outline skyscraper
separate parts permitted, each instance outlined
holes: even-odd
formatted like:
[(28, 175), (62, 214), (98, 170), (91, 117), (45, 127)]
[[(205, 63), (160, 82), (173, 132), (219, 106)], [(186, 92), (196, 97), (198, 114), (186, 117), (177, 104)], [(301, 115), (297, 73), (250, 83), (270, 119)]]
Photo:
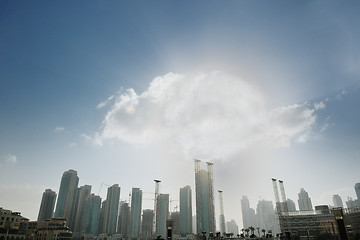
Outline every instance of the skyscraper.
[(343, 203), (341, 197), (338, 195), (333, 195), (333, 201), (334, 207), (342, 207), (343, 209)]
[(118, 184), (115, 184), (108, 188), (105, 208), (104, 219), (104, 233), (110, 234), (111, 235), (116, 233), (117, 222), (119, 205), (120, 192), (120, 188)]
[(120, 235), (121, 233), (122, 238), (126, 238), (129, 236), (129, 232), (130, 214), (130, 208), (128, 203), (123, 201), (120, 204), (120, 211), (118, 221), (118, 226), (117, 231)]
[(214, 196), (213, 191), (213, 169), (212, 171), (213, 164), (207, 161), (207, 171), (200, 168), (201, 160), (195, 160), (195, 175), (196, 197), (196, 206), (197, 228), (197, 233), (200, 234), (205, 231), (208, 235), (210, 232), (215, 233), (216, 230), (215, 219)]
[(157, 202), (157, 206), (156, 213), (157, 211), (156, 218), (156, 236), (161, 236), (162, 238), (166, 238), (167, 232), (166, 222), (169, 218), (169, 194), (159, 194), (158, 197)]
[(257, 226), (261, 229), (272, 230), (273, 234), (274, 233), (280, 232), (280, 227), (278, 223), (274, 207), (271, 201), (261, 200), (260, 200), (257, 205), (256, 213), (257, 219)]
[(180, 212), (176, 211), (170, 214), (170, 218), (173, 222), (172, 229), (172, 234), (177, 235), (181, 234), (180, 233), (179, 231), (180, 227)]
[(75, 197), (77, 199), (73, 202), (76, 204), (73, 208), (74, 213), (76, 217), (71, 221), (75, 221), (74, 228), (74, 232), (83, 232), (84, 230), (84, 215), (86, 207), (85, 203), (88, 196), (90, 196), (91, 192), (91, 186), (89, 185), (84, 185), (77, 189)]
[(134, 238), (138, 238), (140, 234), (141, 220), (142, 200), (142, 192), (143, 191), (138, 188), (132, 188), (131, 208), (130, 217), (130, 237)]
[(308, 194), (302, 187), (298, 195), (299, 199), (298, 202), (299, 206), (299, 210), (302, 211), (312, 211), (313, 209), (311, 199), (308, 195)]
[(153, 221), (154, 214), (153, 210), (149, 209), (145, 209), (144, 211), (143, 209), (142, 227), (142, 234), (141, 232), (142, 239), (152, 239)]
[(248, 196), (242, 196), (241, 203), (242, 214), (243, 224), (243, 228), (247, 228), (251, 226), (255, 226), (257, 225), (256, 220), (255, 210), (251, 208), (250, 207), (249, 201), (247, 197)]
[(100, 216), (101, 200), (100, 196), (99, 196), (92, 194), (86, 198), (85, 203), (84, 213), (83, 220), (83, 231), (87, 234), (97, 235), (98, 233), (98, 228)]
[(357, 197), (357, 201), (358, 199), (360, 202), (360, 183), (356, 183), (355, 186), (354, 186)]
[(238, 233), (239, 235), (239, 231), (237, 223), (236, 224), (235, 220), (231, 219), (233, 220), (227, 222), (227, 231), (228, 233), (232, 233), (236, 236)]
[(58, 198), (56, 206), (56, 208), (54, 216), (57, 217), (63, 217), (67, 219), (69, 221), (71, 217), (71, 212), (75, 195), (75, 192), (78, 186), (78, 183), (79, 179), (76, 171), (70, 169), (63, 174), (61, 181)]
[(46, 189), (44, 193), (43, 194), (41, 203), (38, 216), (38, 221), (43, 221), (49, 219), (53, 217), (53, 215), (55, 204), (57, 194), (53, 191), (50, 189)]
[(191, 233), (192, 233), (192, 205), (191, 190), (190, 186), (186, 186), (180, 189), (180, 227), (180, 234), (184, 236), (185, 235)]
[(221, 190), (217, 191), (219, 192), (219, 196), (220, 210), (219, 222), (220, 226), (220, 232), (225, 235), (226, 231), (225, 218), (224, 214), (223, 201), (222, 191)]

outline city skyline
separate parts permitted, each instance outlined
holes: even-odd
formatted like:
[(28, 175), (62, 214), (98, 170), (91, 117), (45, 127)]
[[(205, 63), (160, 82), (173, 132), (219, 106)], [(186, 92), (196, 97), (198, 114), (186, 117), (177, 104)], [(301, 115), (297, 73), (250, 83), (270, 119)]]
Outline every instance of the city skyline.
[[(168, 194), (174, 201), (179, 199), (179, 189), (187, 185), (195, 192), (193, 159), (214, 162), (214, 191), (224, 190), (224, 213), (226, 220), (234, 219), (238, 224), (242, 224), (241, 197), (246, 194), (253, 209), (260, 199), (275, 202), (270, 178), (284, 179), (287, 197), (297, 203), (299, 189), (304, 188), (311, 197), (312, 205), (331, 204), (333, 195), (339, 195), (345, 204), (348, 197), (357, 198), (353, 185), (360, 182), (357, 171), (359, 167), (360, 114), (357, 110), (360, 100), (360, 47), (358, 42), (360, 31), (358, 27), (360, 3), (355, 1), (342, 2), (338, 1), (268, 2), (237, 1), (217, 2), (143, 2), (137, 4), (127, 0), (103, 2), (68, 1), (58, 2), (1, 1), (0, 6), (0, 154), (0, 193), (0, 207), (16, 211), (33, 220), (37, 219), (44, 189), (52, 189), (60, 197), (61, 175), (69, 169), (75, 169), (80, 179), (75, 187), (89, 185), (94, 194), (106, 200), (108, 185), (118, 184), (121, 189), (120, 200), (127, 200), (134, 186), (143, 190), (143, 209), (153, 209), (153, 202), (145, 200), (154, 189), (153, 179), (161, 179), (160, 192)], [(215, 196), (215, 212), (219, 209), (218, 197)]]

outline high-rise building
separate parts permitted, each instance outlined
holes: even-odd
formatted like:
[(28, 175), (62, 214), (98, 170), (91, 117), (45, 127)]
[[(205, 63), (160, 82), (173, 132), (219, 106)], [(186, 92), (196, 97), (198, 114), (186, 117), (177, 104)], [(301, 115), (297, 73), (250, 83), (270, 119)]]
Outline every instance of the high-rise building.
[(68, 222), (71, 218), (72, 209), (75, 196), (75, 193), (78, 186), (78, 183), (79, 179), (77, 175), (77, 172), (73, 170), (69, 170), (65, 172), (64, 173), (61, 180), (61, 181), (56, 208), (54, 216), (57, 217), (63, 217), (67, 219)]
[(255, 210), (251, 208), (250, 207), (249, 201), (247, 197), (248, 196), (243, 196), (241, 200), (242, 217), (243, 223), (243, 228), (247, 228), (251, 226), (255, 226), (257, 225), (256, 220)]
[(360, 183), (356, 183), (355, 186), (354, 186), (357, 197), (357, 201), (358, 199), (360, 202)]
[(80, 187), (79, 187), (76, 192), (75, 199), (73, 207), (73, 211), (75, 216), (72, 220), (74, 226), (73, 229), (74, 232), (83, 232), (84, 230), (84, 215), (86, 207), (85, 203), (88, 196), (90, 196), (91, 192), (91, 186), (89, 185), (85, 185)]
[(43, 194), (41, 203), (38, 216), (38, 221), (43, 221), (49, 219), (50, 219), (54, 216), (53, 215), (55, 204), (57, 194), (53, 191), (50, 189), (46, 189), (44, 193)]
[(98, 233), (105, 233), (105, 222), (106, 216), (107, 200), (104, 200), (101, 205), (100, 214), (99, 220)]
[(220, 227), (220, 231), (222, 234), (226, 234), (225, 215), (224, 217), (224, 213), (223, 200), (222, 192), (221, 190), (217, 191), (219, 192), (219, 198), (220, 208), (219, 223)]
[(122, 238), (126, 238), (129, 237), (129, 233), (130, 215), (130, 207), (128, 203), (124, 201), (121, 201), (120, 204), (120, 211), (118, 221), (118, 225), (117, 232), (122, 235), (121, 236)]
[(103, 232), (111, 235), (116, 233), (117, 222), (119, 206), (120, 190), (119, 184), (115, 184), (108, 188), (105, 208), (104, 219), (104, 228), (103, 226), (104, 231)]
[(360, 207), (360, 200), (356, 199), (357, 200), (353, 200), (351, 197), (348, 197), (348, 200), (346, 202), (347, 208), (349, 208)]
[(334, 207), (342, 207), (343, 209), (343, 203), (341, 197), (338, 195), (333, 195), (333, 201)]
[(302, 188), (301, 189), (298, 195), (299, 199), (298, 202), (299, 206), (299, 210), (302, 211), (313, 211), (313, 207), (312, 204), (311, 199), (306, 191)]
[(138, 188), (132, 188), (131, 206), (130, 217), (130, 237), (133, 238), (139, 238), (140, 234), (141, 220), (142, 200), (142, 192), (143, 191)]
[(190, 186), (186, 186), (180, 189), (180, 227), (180, 234), (184, 236), (187, 234), (192, 233), (192, 205), (191, 190)]
[(261, 229), (272, 230), (273, 233), (277, 233), (280, 232), (280, 227), (278, 223), (274, 207), (272, 201), (260, 200), (258, 203), (256, 211), (257, 221), (257, 225), (255, 225)]
[(142, 234), (141, 232), (142, 239), (152, 239), (153, 220), (154, 214), (153, 210), (149, 209), (145, 209), (144, 211), (143, 209), (142, 226)]
[(172, 234), (175, 235), (179, 235), (180, 233), (180, 212), (176, 211), (170, 214), (170, 219), (171, 219), (173, 223), (172, 228)]
[(85, 200), (85, 205), (83, 218), (83, 227), (82, 231), (83, 231), (87, 234), (97, 235), (98, 233), (98, 228), (100, 216), (101, 200), (100, 196), (99, 196), (92, 194), (88, 196), (87, 196)]
[(202, 169), (201, 168), (201, 160), (195, 160), (195, 173), (196, 201), (197, 233), (200, 234), (205, 231), (207, 235), (211, 232), (215, 233), (216, 229), (215, 220), (214, 196), (213, 183), (213, 169), (212, 171), (213, 164), (207, 161), (207, 171)]
[(157, 201), (156, 218), (156, 236), (161, 236), (162, 238), (166, 238), (167, 232), (166, 222), (169, 218), (169, 194), (159, 194), (158, 197)]
[[(288, 212), (295, 212), (296, 210), (296, 206), (294, 201), (290, 199), (288, 199), (286, 200), (287, 208)], [(281, 212), (285, 212), (285, 207), (283, 202), (280, 202)]]
[(236, 236), (238, 233), (239, 235), (239, 229), (237, 223), (236, 224), (235, 220), (231, 219), (233, 220), (229, 221), (226, 223), (227, 227), (227, 231), (228, 233), (232, 233)]

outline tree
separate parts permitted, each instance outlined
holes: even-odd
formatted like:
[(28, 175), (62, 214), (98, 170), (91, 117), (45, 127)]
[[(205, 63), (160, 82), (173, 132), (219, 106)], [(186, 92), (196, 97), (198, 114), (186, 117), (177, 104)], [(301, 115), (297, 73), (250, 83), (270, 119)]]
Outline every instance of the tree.
[(248, 234), (250, 230), (251, 229), (247, 228), (245, 230), (247, 238), (249, 235), (250, 234)]
[(264, 229), (262, 229), (263, 235), (264, 238), (265, 236), (266, 230)]

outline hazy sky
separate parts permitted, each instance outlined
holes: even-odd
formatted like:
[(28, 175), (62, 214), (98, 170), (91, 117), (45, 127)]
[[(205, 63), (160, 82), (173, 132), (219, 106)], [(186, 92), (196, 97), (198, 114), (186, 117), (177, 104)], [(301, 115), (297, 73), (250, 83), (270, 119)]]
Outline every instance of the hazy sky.
[(105, 196), (107, 185), (118, 183), (121, 187), (121, 200), (127, 200), (132, 187), (140, 187), (144, 192), (143, 208), (152, 208), (153, 179), (162, 179), (160, 192), (171, 193), (172, 209), (179, 204), (179, 188), (189, 184), (194, 189), (194, 158), (214, 162), (214, 176), (215, 190), (223, 189), (225, 216), (226, 220), (234, 219), (242, 226), (240, 200), (243, 195), (247, 195), (254, 209), (259, 199), (274, 200), (271, 178), (283, 179), (288, 198), (297, 201), (297, 194), (302, 187), (309, 193), (314, 205), (332, 204), (332, 194), (339, 194), (345, 202), (348, 196), (355, 197), (354, 184), (359, 181), (360, 157), (360, 26), (360, 3), (356, 1), (131, 1), (0, 1), (0, 206), (16, 211), (33, 220), (37, 217), (43, 191), (48, 187), (58, 192), (62, 173), (69, 169), (77, 170), (81, 185), (88, 184), (93, 186), (92, 192)]

